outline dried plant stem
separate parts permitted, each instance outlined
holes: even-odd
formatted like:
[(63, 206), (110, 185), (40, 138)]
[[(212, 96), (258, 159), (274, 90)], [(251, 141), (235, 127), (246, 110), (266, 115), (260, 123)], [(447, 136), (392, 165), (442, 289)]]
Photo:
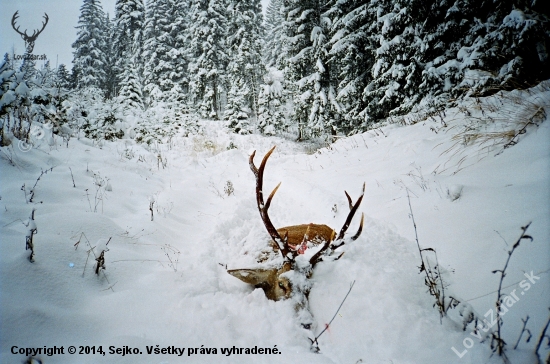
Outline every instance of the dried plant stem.
[[(535, 353), (540, 364), (543, 361), (541, 360), (538, 352), (543, 342), (545, 337), (547, 338), (548, 342), (550, 342), (550, 336), (547, 335), (546, 332), (549, 326), (550, 322), (550, 317), (547, 321), (545, 326), (540, 335), (536, 346)], [(549, 357), (550, 359), (550, 355), (549, 353)]]
[[(29, 202), (33, 202), (34, 197), (35, 193), (35, 189), (41, 177), (49, 172), (53, 171), (54, 166), (49, 169), (43, 170), (37, 179), (35, 183), (29, 193), (30, 197), (28, 201)], [(23, 185), (22, 189), (24, 190), (26, 196), (26, 192)]]
[[(406, 188), (407, 197), (409, 206), (410, 214), (412, 220), (415, 233), (415, 239), (421, 260), (420, 272), (424, 271), (426, 276), (425, 281), (426, 286), (428, 286), (430, 295), (434, 296), (436, 299), (436, 305), (440, 314), (440, 321), (444, 315), (445, 316), (448, 308), (459, 303), (457, 300), (451, 297), (451, 301), (447, 308), (445, 302), (445, 298), (444, 283), (442, 278), (436, 251), (432, 248), (421, 248), (419, 242), (417, 228), (412, 207), (408, 188)], [(424, 261), (423, 252), (426, 251), (431, 251), (435, 254), (436, 264), (435, 269), (438, 274), (434, 276), (434, 270), (430, 265), (428, 260)], [(438, 288), (438, 280), (441, 287), (441, 292)]]
[(521, 319), (523, 323), (523, 326), (517, 341), (514, 347), (514, 350), (516, 350), (520, 342), (524, 332), (527, 332), (528, 336), (526, 340), (527, 341), (529, 341), (532, 335), (529, 329), (526, 329), (526, 325), (529, 319), (529, 316), (527, 315), (526, 319)]
[(512, 255), (515, 249), (519, 247), (521, 240), (525, 239), (533, 241), (533, 238), (530, 236), (525, 234), (531, 223), (529, 223), (525, 226), (521, 227), (522, 233), (515, 243), (510, 251), (508, 251), (508, 256), (505, 264), (503, 270), (496, 270), (492, 271), (493, 274), (500, 273), (500, 277), (499, 286), (497, 293), (496, 309), (497, 321), (497, 331), (492, 334), (491, 348), (496, 351), (499, 356), (503, 357), (504, 361), (508, 363), (508, 359), (505, 354), (505, 350), (506, 342), (502, 338), (501, 328), (502, 326), (502, 319), (500, 315), (501, 311), (502, 298), (502, 294), (501, 292), (504, 278), (506, 275), (506, 270), (510, 261)]
[(71, 174), (73, 185), (74, 188), (76, 188), (76, 187), (73, 174), (71, 167), (69, 167)]

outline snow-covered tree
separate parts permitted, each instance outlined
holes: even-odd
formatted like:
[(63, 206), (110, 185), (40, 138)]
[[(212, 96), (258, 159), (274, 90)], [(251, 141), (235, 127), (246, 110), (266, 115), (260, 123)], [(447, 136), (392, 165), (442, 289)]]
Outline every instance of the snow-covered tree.
[(102, 88), (105, 92), (105, 96), (110, 99), (116, 96), (117, 90), (116, 91), (117, 83), (117, 73), (116, 64), (117, 58), (115, 54), (114, 43), (114, 35), (116, 31), (115, 27), (108, 14), (106, 13), (104, 25), (104, 35), (105, 39), (103, 49), (105, 56), (105, 81)]
[[(123, 77), (127, 77), (131, 73), (135, 71), (141, 77), (143, 68), (141, 62), (141, 56), (143, 48), (143, 33), (145, 18), (145, 9), (143, 0), (116, 0), (115, 10), (113, 51), (116, 58), (116, 73), (118, 76), (117, 82), (123, 83)], [(130, 70), (126, 68), (132, 65), (136, 66), (138, 70)], [(116, 89), (120, 90), (121, 85), (117, 85)]]
[(147, 7), (144, 37), (144, 48), (143, 57), (145, 61), (144, 72), (144, 90), (151, 103), (158, 101), (166, 101), (169, 92), (177, 86), (178, 91), (187, 88), (187, 63), (185, 51), (187, 38), (185, 37), (188, 25), (188, 21), (186, 13), (188, 9), (188, 1), (162, 0), (150, 0)]
[(118, 99), (122, 103), (128, 108), (138, 110), (143, 110), (143, 105), (142, 84), (136, 63), (133, 57), (125, 67), (125, 70), (120, 85), (120, 89)]
[(418, 90), (423, 69), (421, 62), (420, 54), (424, 46), (421, 40), (423, 32), (423, 24), (430, 11), (426, 2), (419, 0), (397, 0), (380, 12), (377, 21), (377, 29), (379, 46), (376, 50), (376, 56), (371, 72), (372, 78), (365, 89), (364, 95), (367, 105), (366, 112), (369, 118), (376, 120), (387, 117), (391, 114), (402, 114), (407, 112), (421, 99)]
[[(259, 85), (261, 81), (261, 75), (264, 69), (261, 57), (263, 28), (262, 24), (263, 20), (260, 0), (245, 0), (243, 1), (233, 1), (230, 5), (228, 11), (228, 35), (227, 46), (229, 57), (229, 62), (227, 68), (227, 79), (229, 86), (229, 91), (227, 95), (227, 104), (224, 119), (232, 118), (228, 125), (235, 125), (237, 116), (239, 120), (250, 117), (252, 113), (257, 114), (258, 104)], [(244, 132), (243, 127), (238, 127), (240, 133)]]
[(284, 21), (283, 6), (283, 0), (270, 0), (265, 13), (265, 29), (263, 55), (263, 59), (266, 67), (276, 67), (282, 63), (281, 57), (283, 54), (283, 25)]
[(49, 61), (46, 61), (42, 67), (36, 72), (35, 79), (34, 81), (43, 88), (51, 88), (55, 86), (56, 80), (56, 73), (51, 69)]
[(173, 92), (176, 90), (181, 91), (187, 94), (189, 90), (189, 81), (188, 66), (190, 57), (188, 53), (189, 47), (189, 39), (187, 35), (191, 31), (189, 30), (190, 22), (190, 10), (191, 0), (171, 0), (172, 4), (171, 8), (174, 15), (174, 20), (172, 21), (171, 34), (174, 41), (173, 51), (171, 53), (172, 61), (174, 65), (174, 68), (172, 72), (173, 82), (177, 85), (172, 88)]
[(366, 119), (364, 111), (367, 105), (363, 98), (363, 91), (371, 79), (371, 71), (376, 54), (375, 51), (379, 44), (374, 34), (377, 11), (380, 7), (369, 1), (342, 0), (335, 3), (331, 11), (332, 21), (330, 58), (331, 64), (338, 82), (338, 91), (336, 99), (341, 108), (341, 117), (336, 125), (339, 130), (346, 134), (354, 132), (366, 127)]
[(67, 69), (65, 65), (66, 64), (60, 64), (57, 69), (56, 72), (56, 85), (57, 87), (61, 87), (66, 89), (70, 89), (71, 87), (70, 78), (70, 74)]
[(252, 132), (252, 128), (249, 119), (249, 115), (250, 110), (246, 107), (246, 98), (250, 92), (247, 85), (244, 83), (242, 78), (239, 78), (231, 82), (231, 87), (227, 96), (227, 103), (225, 108), (224, 117), (226, 121), (226, 126), (233, 132), (241, 134), (248, 134)]
[(104, 21), (105, 17), (99, 0), (84, 0), (83, 4), (80, 10), (80, 15), (77, 28), (77, 40), (71, 45), (74, 49), (73, 54), (73, 71), (77, 83), (76, 87), (80, 88), (87, 87), (101, 87), (104, 85), (106, 78), (105, 68), (106, 62), (104, 50), (105, 46)]
[(261, 85), (258, 103), (259, 104), (258, 117), (258, 125), (261, 132), (267, 135), (274, 135), (278, 132), (280, 132), (287, 127), (283, 110), (284, 99), (283, 92), (283, 74), (272, 67), (269, 72), (264, 77), (264, 84)]
[(335, 133), (336, 121), (339, 117), (340, 108), (336, 99), (336, 83), (335, 73), (331, 66), (329, 55), (330, 47), (330, 36), (332, 21), (330, 15), (331, 1), (311, 0), (306, 1), (290, 0), (285, 0), (285, 8), (286, 20), (284, 24), (284, 46), (286, 63), (285, 72), (285, 77), (291, 85), (291, 91), (294, 96), (294, 116), (300, 128), (306, 135), (313, 136), (326, 132)]
[(224, 89), (228, 56), (226, 47), (227, 29), (227, 19), (226, 15), (227, 5), (225, 0), (193, 0), (191, 4), (191, 10), (190, 25), (188, 34), (190, 62), (188, 68), (190, 76), (190, 86), (194, 103), (201, 116), (219, 119), (220, 107), (219, 92)]
[(464, 74), (464, 79), (459, 87), (471, 87), (473, 92), (480, 94), (490, 94), (502, 89), (512, 89), (520, 87), (527, 87), (535, 83), (550, 77), (550, 62), (547, 48), (550, 43), (550, 19), (545, 15), (532, 10), (530, 2), (508, 0), (499, 2), (494, 9), (490, 9), (483, 23), (476, 19), (468, 34), (469, 38), (474, 41), (459, 50), (457, 58), (464, 68), (470, 71), (475, 69), (485, 71), (488, 76), (472, 81), (465, 78), (472, 78), (472, 72)]
[(8, 53), (6, 53), (3, 60), (0, 63), (0, 120), (2, 123), (2, 132), (1, 136), (0, 145), (3, 146), (5, 141), (4, 140), (4, 127), (8, 127), (4, 120), (4, 116), (8, 114), (11, 109), (16, 97), (13, 85), (15, 78), (16, 71), (14, 70), (12, 61)]

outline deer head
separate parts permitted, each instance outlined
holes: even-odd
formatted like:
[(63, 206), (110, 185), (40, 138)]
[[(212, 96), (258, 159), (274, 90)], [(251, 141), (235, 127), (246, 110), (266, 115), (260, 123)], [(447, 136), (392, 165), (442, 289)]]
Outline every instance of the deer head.
[(42, 29), (38, 30), (34, 30), (32, 35), (28, 35), (26, 30), (22, 33), (16, 25), (16, 20), (19, 16), (17, 10), (13, 15), (11, 23), (13, 28), (17, 33), (21, 35), (22, 39), (25, 41), (26, 53), (31, 54), (34, 48), (34, 44), (38, 36), (45, 28), (48, 22), (49, 18), (46, 12), (44, 16), (45, 22), (43, 22)]
[[(276, 229), (270, 219), (268, 212), (272, 199), (281, 184), (278, 184), (264, 203), (263, 190), (263, 176), (266, 163), (275, 148), (274, 146), (264, 157), (258, 169), (254, 163), (255, 151), (250, 157), (249, 161), (250, 167), (256, 178), (256, 199), (261, 218), (272, 240), (271, 247), (282, 255), (283, 261), (278, 267), (273, 268), (241, 269), (233, 269), (226, 271), (230, 274), (244, 282), (263, 289), (267, 298), (275, 301), (290, 298), (294, 300), (296, 309), (304, 328), (311, 329), (312, 317), (309, 313), (307, 300), (311, 286), (310, 279), (313, 273), (313, 269), (318, 262), (325, 260), (338, 260), (344, 253), (337, 254), (336, 250), (342, 246), (349, 240), (345, 238), (346, 232), (363, 198), (365, 186), (363, 184), (363, 192), (354, 205), (349, 194), (345, 192), (349, 205), (350, 211), (338, 235), (333, 229), (326, 225), (318, 224), (308, 224), (288, 226)], [(355, 235), (349, 238), (352, 241), (357, 239), (362, 232), (364, 215), (362, 215), (360, 225)]]

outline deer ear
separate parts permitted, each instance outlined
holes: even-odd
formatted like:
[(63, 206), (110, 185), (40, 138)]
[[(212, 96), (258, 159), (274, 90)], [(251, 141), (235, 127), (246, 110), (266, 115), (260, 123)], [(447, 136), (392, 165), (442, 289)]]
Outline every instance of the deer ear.
[(269, 280), (271, 276), (277, 272), (277, 269), (235, 269), (231, 270), (227, 270), (228, 273), (244, 282), (255, 286), (265, 282)]

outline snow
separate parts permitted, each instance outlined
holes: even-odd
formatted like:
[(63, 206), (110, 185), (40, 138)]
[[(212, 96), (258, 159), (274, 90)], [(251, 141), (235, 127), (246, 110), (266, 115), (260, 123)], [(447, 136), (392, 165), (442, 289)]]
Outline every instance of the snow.
[[(202, 135), (178, 136), (169, 144), (146, 148), (129, 139), (98, 144), (84, 138), (72, 138), (67, 145), (57, 136), (54, 146), (36, 139), (34, 148), (23, 154), (14, 139), (1, 155), (13, 155), (13, 165), (1, 158), (0, 276), (1, 292), (0, 362), (23, 362), (25, 355), (11, 354), (12, 347), (65, 347), (65, 355), (36, 355), (46, 363), (179, 363), (183, 361), (213, 363), (388, 363), (500, 363), (502, 359), (491, 355), (489, 344), (474, 337), (472, 323), (463, 331), (459, 308), (466, 316), (470, 311), (482, 318), (495, 304), (499, 276), (490, 272), (504, 267), (510, 249), (527, 223), (534, 242), (523, 240), (510, 259), (503, 285), (505, 294), (524, 292), (504, 316), (503, 334), (513, 363), (535, 363), (533, 340), (512, 351), (526, 314), (530, 317), (528, 327), (536, 339), (548, 318), (550, 237), (550, 155), (549, 83), (530, 90), (499, 94), (481, 104), (467, 102), (445, 112), (444, 122), (430, 118), (408, 126), (389, 125), (347, 138), (321, 149), (276, 137), (226, 134), (216, 122), (203, 121)], [(268, 237), (257, 210), (254, 192), (255, 180), (247, 162), (250, 154), (256, 149), (256, 163), (274, 145), (278, 146), (266, 166), (264, 184), (267, 191), (283, 181), (270, 207), (270, 216), (276, 227), (315, 222), (340, 230), (349, 210), (344, 190), (355, 200), (366, 182), (365, 196), (358, 213), (366, 213), (362, 236), (339, 249), (346, 252), (340, 260), (321, 262), (315, 267), (309, 301), (318, 334), (333, 316), (354, 280), (354, 287), (329, 329), (319, 339), (320, 354), (312, 353), (305, 331), (299, 327), (292, 301), (268, 301), (261, 289), (255, 289), (226, 273), (226, 269), (258, 267), (257, 256), (268, 249)], [(407, 198), (408, 189), (421, 247), (435, 249), (447, 285), (444, 291), (464, 303), (441, 320), (418, 268), (420, 264)], [(480, 138), (521, 123), (513, 100), (527, 108), (543, 99), (546, 113), (508, 148)], [(25, 247), (26, 220), (35, 208), (34, 263), (29, 262)], [(222, 354), (221, 348), (277, 348), (281, 354)], [(67, 355), (69, 346), (101, 346), (107, 355)], [(41, 171), (55, 167), (36, 184), (34, 203), (27, 203), (21, 185), (33, 186)], [(147, 347), (186, 348), (182, 358), (175, 354), (147, 354)], [(144, 354), (110, 355), (109, 346), (139, 348)], [(538, 277), (527, 291), (518, 284), (531, 272)], [(95, 275), (94, 266), (102, 248), (106, 267)], [(217, 354), (201, 354), (201, 348), (217, 348)], [(487, 123), (472, 132), (473, 119)], [(494, 117), (505, 110), (507, 122)], [(491, 109), (502, 99), (508, 106)], [(350, 227), (350, 232), (357, 231), (357, 217)], [(165, 168), (158, 163), (159, 154), (166, 162)], [(226, 193), (229, 181), (235, 191)], [(549, 355), (543, 344), (542, 357)], [(469, 140), (461, 139), (469, 129)], [(189, 357), (189, 347), (197, 350)]]

